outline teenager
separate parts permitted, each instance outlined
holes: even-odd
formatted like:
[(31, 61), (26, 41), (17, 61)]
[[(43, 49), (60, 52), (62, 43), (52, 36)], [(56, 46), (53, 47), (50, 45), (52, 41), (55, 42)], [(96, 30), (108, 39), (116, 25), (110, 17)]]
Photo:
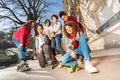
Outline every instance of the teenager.
[(84, 32), (84, 28), (82, 24), (79, 22), (77, 20), (74, 16), (70, 15), (69, 17), (64, 11), (60, 11), (59, 13), (59, 17), (64, 21), (64, 24), (69, 21), (73, 21), (72, 22), (80, 27), (82, 32)]
[(52, 37), (51, 40), (51, 45), (54, 55), (56, 55), (56, 53), (54, 52), (56, 52), (55, 49), (56, 51), (56, 47), (58, 51), (63, 55), (65, 54), (65, 52), (61, 45), (62, 31), (62, 25), (58, 20), (58, 16), (53, 14), (51, 17), (52, 20), (54, 24), (53, 24), (51, 36)]
[(44, 23), (46, 25), (42, 27), (44, 27), (44, 32), (43, 30), (44, 34), (48, 35), (49, 39), (51, 39), (51, 35), (50, 35), (52, 30), (51, 21), (48, 19), (46, 19)]
[(26, 63), (25, 54), (26, 50), (27, 50), (29, 38), (31, 33), (31, 29), (34, 28), (35, 24), (36, 23), (32, 20), (29, 20), (21, 26), (13, 35), (12, 37), (12, 41), (14, 42), (18, 49), (18, 54), (19, 62), (18, 60), (19, 63), (17, 67), (17, 70), (19, 71), (23, 71), (26, 69), (24, 68), (23, 70), (23, 68), (25, 64), (27, 69), (28, 68)]
[(80, 34), (80, 30), (81, 31), (79, 27), (72, 22), (70, 21), (69, 21), (65, 24), (64, 28), (64, 32), (65, 36), (69, 39), (68, 42), (69, 40), (69, 45), (67, 45), (67, 47), (66, 52), (67, 52), (62, 58), (62, 63), (67, 63), (71, 61), (75, 61), (78, 60), (79, 56), (83, 56), (84, 57), (85, 69), (86, 70), (90, 73), (98, 72), (98, 70), (92, 65), (90, 61), (90, 57), (88, 48), (86, 40), (84, 36)]
[(37, 25), (37, 36), (35, 38), (35, 47), (36, 53), (38, 57), (39, 64), (43, 69), (46, 65), (46, 63), (47, 65), (49, 61), (50, 61), (52, 65), (52, 49), (51, 51), (50, 41), (47, 35), (43, 34), (43, 29), (44, 31), (42, 24), (38, 24), (40, 25)]

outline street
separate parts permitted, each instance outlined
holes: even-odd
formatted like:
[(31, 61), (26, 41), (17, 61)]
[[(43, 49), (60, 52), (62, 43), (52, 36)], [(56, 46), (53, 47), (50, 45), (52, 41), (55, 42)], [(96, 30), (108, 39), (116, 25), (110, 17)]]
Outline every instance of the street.
[[(84, 69), (84, 64), (81, 65), (81, 70), (77, 72), (72, 73), (68, 73), (67, 70), (69, 68), (65, 67), (61, 68), (63, 69), (59, 69), (57, 66), (55, 69), (51, 70), (50, 69), (49, 67), (43, 68), (45, 69), (40, 68), (37, 60), (32, 60), (28, 61), (30, 67), (32, 68), (31, 71), (23, 72), (17, 72), (16, 69), (16, 65), (13, 65), (9, 67), (0, 69), (0, 80), (120, 80), (119, 73), (120, 75), (120, 67), (119, 69), (120, 63), (120, 48), (114, 48), (116, 49), (112, 48), (114, 49), (110, 49), (95, 51), (91, 53), (92, 59), (92, 64), (98, 68), (99, 69), (99, 73), (91, 74), (90, 74), (86, 71)], [(60, 60), (61, 56), (62, 55), (57, 55), (57, 59)]]

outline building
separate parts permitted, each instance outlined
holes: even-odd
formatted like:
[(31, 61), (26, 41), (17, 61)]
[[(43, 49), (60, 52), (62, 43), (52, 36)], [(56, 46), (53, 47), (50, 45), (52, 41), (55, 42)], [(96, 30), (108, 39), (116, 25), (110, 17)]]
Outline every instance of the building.
[(78, 21), (79, 21), (85, 26), (86, 34), (87, 35), (89, 39), (88, 43), (91, 50), (105, 49), (108, 48), (115, 48), (120, 47), (120, 32), (119, 34), (120, 30), (120, 0), (63, 0), (63, 5), (65, 12), (67, 12), (68, 15), (72, 15), (75, 16)]

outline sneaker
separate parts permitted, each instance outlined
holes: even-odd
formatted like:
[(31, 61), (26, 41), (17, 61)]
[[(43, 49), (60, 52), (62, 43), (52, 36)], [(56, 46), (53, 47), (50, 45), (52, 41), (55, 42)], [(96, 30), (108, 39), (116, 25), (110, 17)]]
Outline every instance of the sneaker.
[(97, 73), (99, 71), (89, 62), (85, 62), (85, 70), (89, 72), (90, 73)]
[(47, 62), (48, 65), (52, 65), (52, 60), (50, 58)]

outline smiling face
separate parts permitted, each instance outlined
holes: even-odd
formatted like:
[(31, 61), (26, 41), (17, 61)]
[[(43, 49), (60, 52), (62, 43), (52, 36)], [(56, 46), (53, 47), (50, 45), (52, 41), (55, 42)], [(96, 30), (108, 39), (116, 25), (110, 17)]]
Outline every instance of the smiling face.
[(65, 29), (68, 34), (72, 34), (73, 32), (73, 31), (72, 27), (67, 25), (66, 27), (65, 25)]
[(43, 28), (40, 26), (38, 26), (37, 29), (38, 34), (43, 34)]
[(57, 22), (57, 18), (56, 17), (52, 17), (52, 20), (55, 24)]
[(45, 22), (45, 26), (49, 27), (51, 24), (50, 20), (46, 20)]

